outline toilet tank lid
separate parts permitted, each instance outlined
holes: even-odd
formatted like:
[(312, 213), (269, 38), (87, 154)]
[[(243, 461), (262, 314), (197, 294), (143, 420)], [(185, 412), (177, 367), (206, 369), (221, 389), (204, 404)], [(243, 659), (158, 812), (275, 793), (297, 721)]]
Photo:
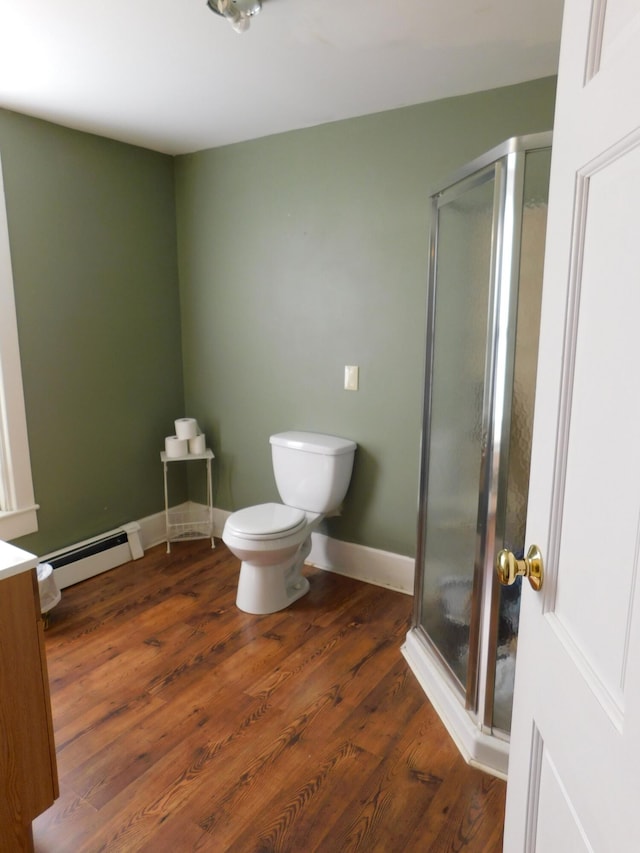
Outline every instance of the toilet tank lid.
[(357, 446), (354, 441), (336, 436), (302, 431), (289, 431), (271, 435), (270, 444), (297, 450), (333, 456), (353, 452)]

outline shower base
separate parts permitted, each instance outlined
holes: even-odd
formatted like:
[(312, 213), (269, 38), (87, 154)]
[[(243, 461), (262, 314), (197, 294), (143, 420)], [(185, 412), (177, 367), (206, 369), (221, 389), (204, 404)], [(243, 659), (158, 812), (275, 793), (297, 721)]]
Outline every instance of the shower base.
[(421, 638), (417, 629), (413, 628), (408, 633), (401, 650), (409, 666), (467, 763), (506, 781), (509, 755), (509, 742), (493, 734), (485, 732), (465, 707), (461, 695), (451, 683), (451, 677), (433, 651)]

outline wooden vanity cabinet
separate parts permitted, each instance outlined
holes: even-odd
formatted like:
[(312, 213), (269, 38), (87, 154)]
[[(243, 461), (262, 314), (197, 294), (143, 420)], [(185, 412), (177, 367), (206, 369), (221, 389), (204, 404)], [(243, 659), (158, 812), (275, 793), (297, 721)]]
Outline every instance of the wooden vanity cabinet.
[(0, 853), (16, 853), (33, 850), (32, 820), (52, 805), (59, 794), (48, 677), (45, 654), (42, 618), (40, 612), (36, 569), (34, 568), (0, 579)]

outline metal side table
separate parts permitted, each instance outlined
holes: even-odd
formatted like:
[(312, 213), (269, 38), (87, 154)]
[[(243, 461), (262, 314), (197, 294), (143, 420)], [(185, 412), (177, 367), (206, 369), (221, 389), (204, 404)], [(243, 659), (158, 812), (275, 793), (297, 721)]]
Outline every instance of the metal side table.
[[(162, 451), (160, 455), (164, 471), (164, 486), (167, 553), (171, 551), (171, 542), (182, 541), (204, 538), (210, 538), (212, 547), (215, 548), (213, 533), (213, 518), (211, 464), (215, 457), (211, 449), (207, 448), (203, 453), (172, 457), (167, 456), (166, 451)], [(195, 461), (204, 461), (206, 465), (207, 493), (207, 506), (194, 505), (187, 508), (179, 507), (170, 509), (168, 495), (168, 464), (176, 462), (192, 462)]]

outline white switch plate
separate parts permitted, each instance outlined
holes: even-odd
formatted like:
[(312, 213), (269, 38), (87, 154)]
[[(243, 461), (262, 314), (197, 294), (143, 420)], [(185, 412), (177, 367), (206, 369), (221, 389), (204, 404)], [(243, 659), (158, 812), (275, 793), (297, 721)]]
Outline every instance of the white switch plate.
[(357, 391), (359, 384), (359, 366), (347, 365), (344, 372), (344, 390)]

